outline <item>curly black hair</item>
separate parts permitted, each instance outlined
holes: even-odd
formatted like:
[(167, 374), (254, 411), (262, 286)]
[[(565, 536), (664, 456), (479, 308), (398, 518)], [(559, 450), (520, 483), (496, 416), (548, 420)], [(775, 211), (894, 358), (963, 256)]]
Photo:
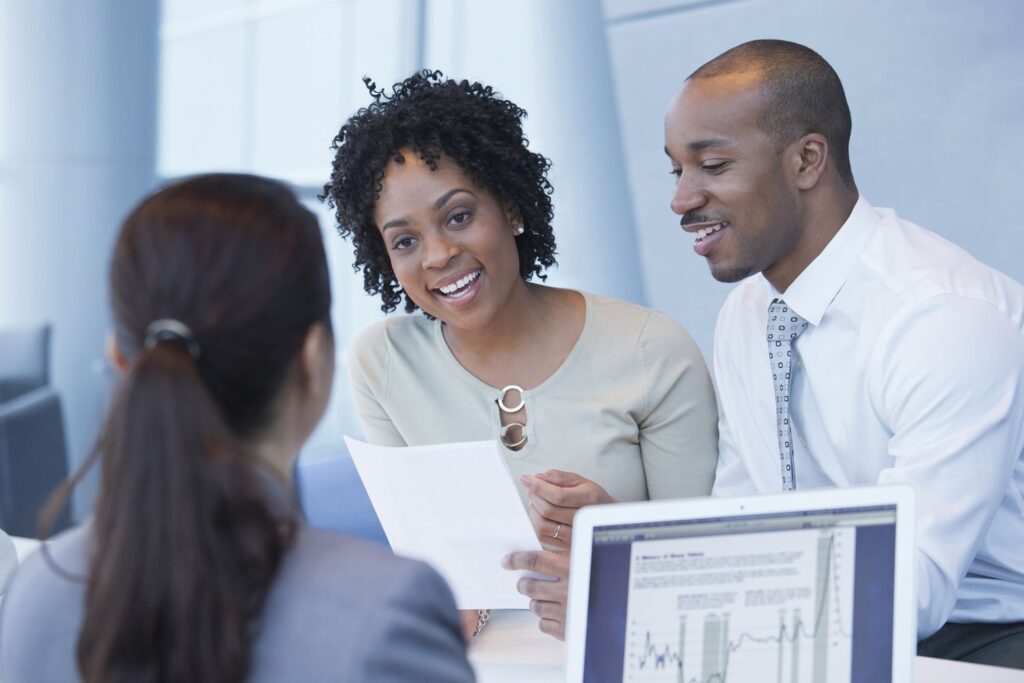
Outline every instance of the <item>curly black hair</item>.
[(544, 156), (530, 151), (521, 124), (527, 112), (481, 83), (446, 79), (440, 71), (423, 70), (396, 84), (388, 95), (366, 76), (362, 79), (374, 101), (347, 120), (331, 145), (336, 150), (330, 179), (319, 198), (335, 209), (339, 235), (352, 238), (355, 260), (353, 270), (363, 270), (364, 290), (369, 294), (380, 294), (384, 313), (393, 311), (405, 297), (405, 311), (412, 312), (418, 308), (396, 280), (385, 245), (374, 219), (374, 206), (380, 196), (385, 169), (390, 160), (402, 161), (401, 149), (412, 149), (434, 171), (442, 154), (455, 162), (476, 184), (493, 194), (503, 205), (517, 210), (527, 231), (516, 239), (522, 277), (545, 279), (544, 270), (555, 264), (555, 243), (552, 227), (552, 187), (545, 176), (552, 163)]

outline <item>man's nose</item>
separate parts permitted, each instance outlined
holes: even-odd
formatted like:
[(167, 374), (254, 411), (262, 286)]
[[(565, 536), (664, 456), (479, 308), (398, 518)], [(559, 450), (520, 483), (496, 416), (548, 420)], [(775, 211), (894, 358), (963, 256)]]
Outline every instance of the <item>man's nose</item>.
[(682, 175), (677, 181), (674, 193), (671, 202), (671, 210), (678, 215), (683, 215), (690, 211), (702, 207), (706, 202), (706, 197), (701, 186)]
[(424, 269), (440, 269), (446, 267), (450, 261), (460, 253), (461, 249), (458, 244), (442, 231), (425, 237), (425, 257), (423, 263)]

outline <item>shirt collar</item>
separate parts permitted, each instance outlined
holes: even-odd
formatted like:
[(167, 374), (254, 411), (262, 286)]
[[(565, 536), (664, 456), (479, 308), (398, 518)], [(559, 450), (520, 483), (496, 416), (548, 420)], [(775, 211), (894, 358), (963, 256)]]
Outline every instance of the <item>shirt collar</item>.
[(849, 216), (837, 233), (814, 260), (807, 266), (782, 295), (761, 275), (767, 287), (769, 303), (773, 298), (783, 298), (789, 307), (815, 327), (819, 324), (827, 309), (844, 284), (853, 266), (859, 259), (878, 222), (877, 216), (865, 197), (860, 196)]

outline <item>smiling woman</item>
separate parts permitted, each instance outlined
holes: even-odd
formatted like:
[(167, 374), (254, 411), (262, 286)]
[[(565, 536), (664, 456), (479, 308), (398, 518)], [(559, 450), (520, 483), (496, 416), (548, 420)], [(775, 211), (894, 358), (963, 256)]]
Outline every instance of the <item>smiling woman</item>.
[[(526, 112), (479, 83), (444, 79), (437, 71), (416, 73), (387, 94), (367, 82), (373, 102), (346, 122), (335, 140), (336, 156), (324, 197), (335, 209), (341, 235), (352, 239), (367, 293), (381, 295), (386, 313), (404, 302), (407, 313), (420, 309), (425, 315), (392, 316), (364, 331), (346, 359), (354, 396), (367, 440), (381, 445), (409, 445), (498, 439), (541, 541), (550, 549), (539, 557), (544, 572), (565, 575), (574, 512), (584, 504), (709, 494), (717, 458), (716, 406), (710, 379), (701, 354), (685, 330), (660, 313), (604, 297), (535, 283), (556, 260), (547, 158), (529, 150), (520, 123)], [(564, 581), (545, 584), (541, 595), (525, 584), (542, 629), (560, 637), (564, 621)], [(466, 620), (467, 632), (477, 631), (483, 624), (473, 612)]]
[(519, 258), (514, 234), (519, 228), (518, 210), (501, 204), (492, 194), (475, 183), (447, 155), (437, 158), (434, 171), (413, 149), (406, 148), (399, 151), (402, 161), (392, 160), (385, 169), (381, 193), (374, 210), (375, 223), (382, 226), (381, 233), (394, 275), (411, 301), (429, 315), (446, 322), (452, 327), (486, 333), (495, 327), (503, 305), (512, 297), (526, 293), (525, 283), (519, 272)]

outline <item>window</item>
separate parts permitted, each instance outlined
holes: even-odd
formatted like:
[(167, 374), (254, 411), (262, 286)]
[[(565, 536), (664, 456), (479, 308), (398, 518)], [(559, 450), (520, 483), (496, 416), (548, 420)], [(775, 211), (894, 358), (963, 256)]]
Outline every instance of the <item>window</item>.
[(252, 172), (291, 182), (305, 203), (321, 217), (334, 295), (333, 317), (338, 351), (338, 371), (331, 406), (307, 448), (317, 450), (339, 444), (342, 434), (360, 434), (341, 361), (354, 335), (380, 316), (379, 301), (362, 292), (362, 275), (351, 272), (352, 248), (335, 233), (333, 216), (316, 198), (328, 176), (332, 154), (329, 146), (344, 119), (369, 100), (361, 79), (366, 74), (382, 85), (398, 82), (421, 65), (423, 0), (164, 0), (160, 36), (161, 42), (157, 173), (164, 179), (208, 171)]

